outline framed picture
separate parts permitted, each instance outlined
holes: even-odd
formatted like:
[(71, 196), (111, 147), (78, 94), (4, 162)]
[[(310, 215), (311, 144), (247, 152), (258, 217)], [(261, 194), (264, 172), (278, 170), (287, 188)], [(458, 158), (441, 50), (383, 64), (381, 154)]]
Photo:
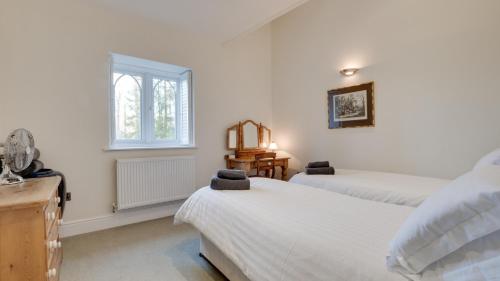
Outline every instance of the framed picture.
[(360, 127), (369, 127), (375, 125), (374, 118), (374, 82), (370, 82), (364, 84), (336, 89), (328, 91), (328, 102), (329, 124), (329, 129)]

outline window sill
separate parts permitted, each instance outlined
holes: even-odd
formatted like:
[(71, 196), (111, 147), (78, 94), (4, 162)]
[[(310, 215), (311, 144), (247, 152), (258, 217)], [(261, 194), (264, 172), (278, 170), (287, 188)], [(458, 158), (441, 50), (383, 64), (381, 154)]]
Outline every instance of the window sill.
[(144, 150), (170, 150), (197, 149), (197, 147), (195, 146), (179, 146), (159, 147), (122, 147), (124, 146), (118, 147), (113, 147), (109, 146), (102, 149), (106, 152), (117, 151), (125, 151)]

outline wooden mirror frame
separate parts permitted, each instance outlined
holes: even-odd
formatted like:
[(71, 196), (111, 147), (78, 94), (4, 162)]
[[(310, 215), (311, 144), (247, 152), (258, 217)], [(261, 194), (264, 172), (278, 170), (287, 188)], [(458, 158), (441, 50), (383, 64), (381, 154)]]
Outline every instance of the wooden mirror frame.
[[(240, 123), (238, 124), (236, 124), (231, 127), (227, 129), (226, 149), (229, 150), (237, 150), (239, 149), (240, 133)], [(230, 132), (232, 131), (235, 130), (236, 132), (236, 146), (233, 148), (230, 147)]]
[[(262, 144), (265, 143), (268, 145), (263, 148), (266, 149), (268, 148), (266, 147), (270, 145), (271, 141), (272, 143), (271, 129), (265, 126), (260, 123), (259, 130), (259, 147), (262, 147)], [(267, 131), (269, 136), (268, 140), (266, 140), (264, 139), (265, 131)]]
[[(265, 142), (264, 137), (264, 130), (269, 131), (269, 143), (271, 140), (271, 129), (263, 125), (252, 120), (248, 119), (240, 122), (230, 127), (226, 131), (226, 146), (227, 150), (234, 150), (237, 158), (252, 158), (256, 154), (266, 152), (267, 148), (263, 148), (261, 143)], [(244, 137), (243, 126), (248, 123), (251, 123), (256, 126), (257, 129), (258, 147), (254, 148), (244, 149)], [(229, 148), (230, 135), (230, 131), (235, 130), (236, 128), (237, 134), (237, 148)]]
[[(252, 120), (246, 120), (240, 123), (240, 141), (241, 147), (240, 145), (240, 150), (246, 151), (250, 151), (257, 150), (261, 147), (260, 136), (260, 125), (255, 122)], [(244, 127), (249, 123), (255, 126), (256, 132), (257, 142), (257, 146), (255, 147), (251, 147), (245, 148), (244, 135)]]

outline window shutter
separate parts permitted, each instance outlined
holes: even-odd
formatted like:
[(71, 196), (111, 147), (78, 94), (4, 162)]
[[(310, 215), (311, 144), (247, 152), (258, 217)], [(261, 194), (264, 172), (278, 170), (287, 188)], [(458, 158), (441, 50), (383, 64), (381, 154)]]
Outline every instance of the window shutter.
[(190, 106), (191, 71), (187, 71), (182, 74), (181, 73), (180, 92), (180, 105), (181, 111), (180, 115), (181, 121), (181, 144), (187, 144), (191, 143), (190, 140), (190, 130), (189, 132), (190, 124), (190, 116), (189, 112)]

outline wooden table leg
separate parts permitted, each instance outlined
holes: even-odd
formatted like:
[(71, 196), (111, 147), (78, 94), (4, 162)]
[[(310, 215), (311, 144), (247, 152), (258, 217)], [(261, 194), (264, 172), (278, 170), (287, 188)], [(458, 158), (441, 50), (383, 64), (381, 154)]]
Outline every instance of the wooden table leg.
[(286, 181), (287, 179), (288, 173), (287, 169), (288, 171), (288, 165), (286, 162), (282, 167), (281, 165), (282, 173), (281, 180)]
[(231, 162), (229, 155), (225, 155), (224, 158), (226, 162), (226, 169), (232, 169)]

